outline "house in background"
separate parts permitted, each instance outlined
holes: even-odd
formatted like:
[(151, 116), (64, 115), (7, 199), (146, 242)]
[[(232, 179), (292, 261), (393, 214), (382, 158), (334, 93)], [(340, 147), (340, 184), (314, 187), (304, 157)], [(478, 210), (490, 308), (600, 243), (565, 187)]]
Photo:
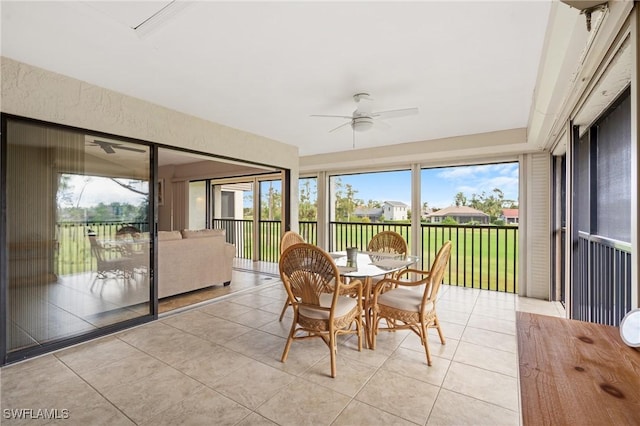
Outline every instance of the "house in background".
[(403, 202), (395, 201), (385, 201), (382, 208), (383, 212), (383, 215), (386, 220), (407, 220), (409, 206)]
[(505, 224), (516, 224), (516, 226), (519, 222), (519, 209), (502, 209), (502, 214), (500, 217), (501, 220), (504, 220)]
[(431, 213), (426, 216), (427, 223), (441, 223), (446, 218), (452, 218), (458, 223), (462, 224), (471, 222), (475, 222), (483, 224), (489, 224), (489, 215), (483, 212), (468, 206), (451, 206)]
[(409, 206), (403, 202), (395, 201), (384, 201), (381, 208), (370, 208), (363, 206), (356, 208), (354, 215), (360, 218), (367, 218), (374, 222), (382, 220), (389, 220), (394, 221), (407, 220)]

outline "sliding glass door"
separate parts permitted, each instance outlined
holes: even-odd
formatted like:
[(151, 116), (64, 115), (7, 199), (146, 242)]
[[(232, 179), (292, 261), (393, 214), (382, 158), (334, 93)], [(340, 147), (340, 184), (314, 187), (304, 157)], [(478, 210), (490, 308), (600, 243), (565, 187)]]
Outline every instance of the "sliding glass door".
[(150, 279), (152, 228), (150, 185), (152, 172), (150, 147), (128, 141), (94, 136), (78, 130), (44, 125), (40, 123), (7, 118), (3, 166), (5, 175), (6, 206), (3, 241), (7, 251), (3, 259), (4, 325), (6, 331), (4, 345), (5, 361), (13, 354), (28, 354), (41, 348), (97, 334), (103, 329), (151, 315)]

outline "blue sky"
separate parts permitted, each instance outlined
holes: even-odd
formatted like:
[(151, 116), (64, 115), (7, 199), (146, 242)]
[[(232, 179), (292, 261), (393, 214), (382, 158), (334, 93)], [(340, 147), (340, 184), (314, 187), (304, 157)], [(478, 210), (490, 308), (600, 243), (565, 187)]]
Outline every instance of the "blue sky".
[[(427, 201), (430, 207), (444, 208), (453, 204), (455, 194), (462, 191), (467, 198), (471, 199), (472, 194), (480, 194), (484, 191), (488, 196), (494, 188), (500, 188), (504, 193), (505, 199), (518, 200), (518, 181), (519, 167), (518, 163), (503, 163), (499, 164), (423, 169), (422, 174), (422, 187), (421, 196), (422, 202)], [(403, 171), (372, 173), (353, 175), (340, 175), (343, 185), (350, 184), (357, 191), (356, 198), (362, 199), (365, 203), (369, 200), (381, 201), (401, 201), (410, 205), (410, 170)]]

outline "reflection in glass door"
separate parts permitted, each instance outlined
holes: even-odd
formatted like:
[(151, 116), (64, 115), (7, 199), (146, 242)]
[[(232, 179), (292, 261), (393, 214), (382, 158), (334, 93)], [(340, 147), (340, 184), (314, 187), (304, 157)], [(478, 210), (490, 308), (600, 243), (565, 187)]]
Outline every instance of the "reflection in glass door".
[(8, 119), (6, 141), (6, 201), (7, 290), (6, 311), (6, 353), (25, 352), (69, 339), (82, 340), (83, 335), (99, 333), (100, 329), (122, 322), (150, 315), (150, 193), (150, 148), (143, 145), (88, 135), (81, 132)]

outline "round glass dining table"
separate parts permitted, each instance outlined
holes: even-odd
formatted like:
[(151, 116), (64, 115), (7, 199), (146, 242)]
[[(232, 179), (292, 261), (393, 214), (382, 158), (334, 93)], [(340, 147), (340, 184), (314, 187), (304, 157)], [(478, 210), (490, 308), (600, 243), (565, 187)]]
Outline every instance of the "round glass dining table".
[(365, 319), (365, 331), (368, 348), (372, 347), (373, 332), (372, 315), (372, 287), (373, 279), (378, 277), (382, 278), (416, 264), (419, 259), (417, 256), (411, 256), (380, 252), (358, 251), (355, 262), (349, 259), (346, 251), (330, 252), (342, 277), (362, 279), (363, 285), (363, 304)]

